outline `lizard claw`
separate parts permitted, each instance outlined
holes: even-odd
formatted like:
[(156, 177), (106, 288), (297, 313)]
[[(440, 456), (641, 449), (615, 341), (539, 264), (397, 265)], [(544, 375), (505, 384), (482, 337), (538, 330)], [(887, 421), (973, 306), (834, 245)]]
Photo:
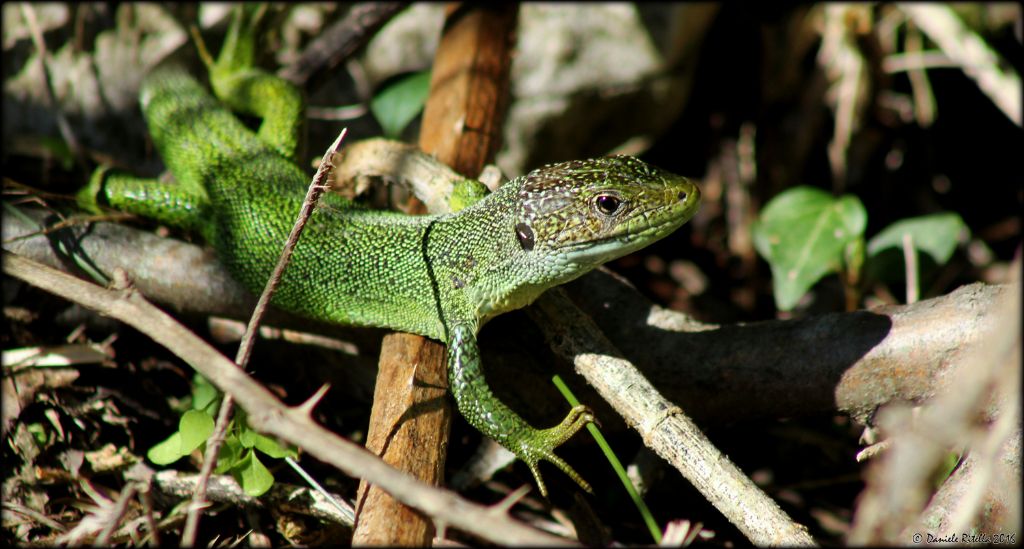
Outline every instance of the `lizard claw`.
[(573, 436), (588, 423), (596, 422), (596, 418), (589, 407), (582, 405), (578, 405), (573, 407), (562, 422), (558, 425), (552, 428), (534, 431), (531, 436), (520, 441), (515, 453), (527, 464), (536, 481), (542, 496), (547, 497), (548, 493), (539, 470), (538, 464), (542, 460), (546, 460), (561, 470), (587, 492), (593, 494), (593, 489), (571, 466), (558, 456), (554, 454), (553, 450)]

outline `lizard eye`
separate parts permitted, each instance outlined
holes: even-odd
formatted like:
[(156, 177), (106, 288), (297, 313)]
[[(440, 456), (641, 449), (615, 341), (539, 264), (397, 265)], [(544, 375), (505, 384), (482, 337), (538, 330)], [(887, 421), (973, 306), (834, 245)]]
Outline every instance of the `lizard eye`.
[(610, 216), (615, 214), (619, 209), (622, 203), (622, 200), (616, 196), (608, 194), (603, 194), (597, 196), (594, 200), (594, 205), (600, 213)]

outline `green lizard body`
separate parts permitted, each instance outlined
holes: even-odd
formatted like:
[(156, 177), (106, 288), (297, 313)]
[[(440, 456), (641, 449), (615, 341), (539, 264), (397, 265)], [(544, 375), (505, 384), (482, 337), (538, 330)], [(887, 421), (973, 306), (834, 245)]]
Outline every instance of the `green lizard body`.
[[(529, 465), (543, 494), (547, 494), (536, 464), (546, 458), (589, 490), (589, 486), (552, 451), (593, 418), (585, 407), (575, 407), (561, 424), (550, 429), (536, 430), (494, 396), (483, 377), (475, 333), (489, 318), (527, 305), (547, 289), (576, 278), (604, 262), (640, 248), (674, 231), (694, 214), (699, 204), (699, 190), (690, 180), (659, 170), (631, 157), (621, 156), (549, 165), (507, 183), (497, 191), (458, 212), (440, 215), (410, 216), (361, 208), (338, 196), (327, 193), (302, 234), (272, 304), (317, 319), (346, 324), (384, 327), (423, 335), (448, 344), (450, 387), (461, 413), (473, 425), (515, 453)], [(286, 82), (251, 67), (246, 29), (236, 17), (227, 44), (210, 73), (217, 100), (181, 68), (158, 69), (144, 79), (140, 100), (154, 143), (178, 183), (174, 185), (98, 170), (78, 198), (83, 206), (94, 211), (101, 203), (201, 233), (238, 281), (258, 294), (272, 271), (303, 200), (309, 177), (295, 162), (302, 96)], [(253, 133), (231, 114), (228, 107), (261, 117), (260, 132)]]

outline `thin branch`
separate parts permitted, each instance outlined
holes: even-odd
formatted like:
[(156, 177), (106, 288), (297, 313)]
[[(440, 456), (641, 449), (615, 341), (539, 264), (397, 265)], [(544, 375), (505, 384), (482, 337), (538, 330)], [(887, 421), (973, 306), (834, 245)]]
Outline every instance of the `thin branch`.
[(901, 72), (939, 68), (959, 68), (958, 64), (951, 60), (948, 56), (941, 52), (937, 51), (912, 51), (914, 52), (897, 53), (889, 54), (883, 59), (882, 66), (883, 71), (891, 74)]
[(917, 302), (919, 297), (919, 288), (917, 252), (913, 244), (913, 235), (908, 232), (903, 234), (902, 239), (902, 250), (904, 259), (906, 288), (906, 303), (909, 305)]
[(137, 491), (136, 486), (132, 483), (128, 483), (121, 492), (114, 506), (111, 510), (103, 529), (95, 539), (93, 543), (98, 546), (108, 545), (115, 529), (126, 512), (128, 504), (135, 495)]
[(444, 213), (452, 211), (449, 202), (457, 182), (464, 179), (461, 175), (413, 145), (385, 139), (372, 138), (358, 141), (350, 145), (341, 153), (337, 162), (337, 169), (331, 174), (329, 184), (332, 190), (350, 198), (366, 186), (366, 179), (383, 178), (405, 185), (423, 202), (430, 213)]
[[(908, 74), (914, 99), (914, 108), (915, 118), (919, 126), (926, 128), (931, 127), (934, 121), (936, 108), (934, 95), (926, 72), (922, 66), (909, 68)], [(907, 36), (905, 41), (907, 52), (920, 54), (923, 47), (921, 32), (913, 25), (908, 25)]]
[(866, 86), (864, 80), (867, 76), (863, 57), (854, 44), (850, 22), (864, 7), (851, 4), (833, 4), (824, 6), (825, 23), (818, 60), (831, 81), (830, 102), (834, 104), (835, 126), (832, 139), (828, 146), (828, 155), (832, 170), (834, 192), (841, 192), (845, 186), (848, 151), (853, 133), (860, 127), (859, 111)]
[(313, 489), (309, 497), (316, 499), (314, 495), (318, 496), (325, 505), (337, 512), (341, 522), (352, 527), (355, 522), (355, 509), (349, 502), (345, 501), (342, 497), (328, 493), (326, 489), (293, 459), (289, 456), (285, 458), (286, 463), (310, 485)]
[(160, 531), (154, 516), (153, 507), (154, 507), (151, 494), (152, 486), (151, 482), (142, 482), (140, 485), (140, 499), (143, 509), (144, 520), (148, 527), (152, 544), (156, 546), (161, 546)]
[(495, 543), (571, 546), (567, 540), (538, 531), (506, 516), (497, 516), (487, 508), (467, 501), (450, 492), (420, 482), (392, 468), (357, 444), (342, 438), (312, 422), (303, 411), (289, 408), (267, 390), (203, 340), (132, 290), (108, 290), (4, 251), (3, 270), (8, 275), (130, 325), (173, 352), (221, 390), (230, 394), (248, 413), (250, 424), (256, 429), (302, 447), (311, 455), (352, 477), (363, 478), (385, 490), (397, 499), (433, 518)]
[[(241, 341), (235, 361), (239, 368), (245, 369), (250, 358), (259, 325), (287, 267), (302, 231), (317, 205), (326, 187), (325, 182), (333, 166), (332, 159), (339, 151), (348, 129), (343, 129), (324, 155), (318, 169), (311, 182), (301, 208), (276, 265), (265, 287), (258, 300)], [(206, 480), (212, 473), (230, 421), (233, 405), (233, 400), (230, 394), (225, 394), (220, 405), (214, 431), (208, 440), (204, 455), (204, 459), (196, 491), (193, 496), (182, 537), (182, 545), (194, 546), (200, 513), (205, 507)]]
[(366, 2), (353, 5), (344, 18), (319, 34), (317, 38), (310, 42), (299, 58), (288, 66), (281, 68), (276, 74), (301, 88), (321, 73), (336, 67), (372, 38), (379, 29), (393, 17), (407, 6), (408, 2)]
[[(944, 539), (950, 539), (950, 535), (957, 537), (967, 531), (974, 531), (987, 534), (1009, 534), (1020, 531), (1021, 442), (1022, 434), (1018, 425), (1017, 430), (1002, 440), (1002, 445), (996, 456), (985, 456), (978, 452), (972, 452), (965, 457), (953, 473), (934, 494), (919, 519), (919, 524), (932, 526), (930, 530)], [(949, 526), (959, 521), (958, 516), (971, 522), (968, 526)], [(978, 497), (979, 492), (983, 499), (980, 503), (964, 501), (970, 496)], [(979, 475), (989, 476), (988, 481), (979, 481)], [(907, 532), (906, 538), (912, 538), (913, 532)], [(993, 429), (990, 435), (1002, 434)], [(918, 533), (925, 528), (917, 527)]]
[(54, 112), (57, 125), (62, 137), (70, 150), (79, 168), (84, 172), (88, 171), (84, 153), (78, 140), (73, 130), (57, 100), (49, 70), (50, 58), (43, 34), (36, 16), (34, 6), (27, 2), (21, 2), (19, 6), (30, 32), (31, 37), (37, 51), (40, 70), (43, 80), (43, 88), (44, 96)]
[(67, 531), (67, 527), (59, 522), (52, 519), (43, 513), (36, 510), (11, 501), (4, 501), (1, 506), (5, 511), (19, 514), (33, 521), (54, 531), (63, 533)]
[(956, 62), (967, 76), (974, 80), (981, 91), (1018, 127), (1022, 127), (1021, 80), (1012, 68), (1002, 69), (999, 57), (980, 36), (966, 26), (949, 6), (923, 3), (901, 3), (896, 5), (952, 60)]
[[(354, 512), (350, 504), (339, 495), (276, 481), (273, 487), (265, 494), (257, 498), (248, 495), (231, 475), (213, 475), (208, 481), (208, 496), (211, 501), (217, 503), (225, 503), (238, 507), (273, 507), (285, 512), (291, 512), (325, 521), (350, 527), (354, 524)], [(193, 474), (184, 474), (175, 470), (157, 471), (153, 476), (153, 487), (165, 495), (176, 497), (188, 497), (194, 493), (200, 480), (199, 475)]]
[(252, 347), (259, 324), (263, 317), (271, 299), (279, 284), (284, 271), (289, 263), (298, 240), (326, 187), (325, 183), (329, 173), (333, 167), (332, 160), (333, 156), (339, 152), (341, 144), (348, 130), (344, 128), (323, 157), (316, 173), (309, 187), (300, 211), (290, 233), (276, 265), (259, 299), (242, 340), (235, 362), (244, 368), (250, 358)]
[(759, 545), (788, 545), (811, 546), (816, 544), (803, 526), (796, 523), (785, 513), (703, 435), (694, 423), (675, 404), (664, 398), (604, 336), (589, 317), (580, 311), (559, 288), (545, 293), (528, 312), (542, 330), (555, 353), (574, 363), (576, 368), (643, 438), (645, 444), (676, 468), (753, 543)]

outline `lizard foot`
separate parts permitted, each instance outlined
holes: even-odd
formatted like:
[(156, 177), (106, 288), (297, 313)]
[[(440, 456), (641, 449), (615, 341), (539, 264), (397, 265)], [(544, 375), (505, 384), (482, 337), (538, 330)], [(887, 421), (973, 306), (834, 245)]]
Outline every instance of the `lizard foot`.
[(548, 493), (540, 473), (538, 465), (541, 460), (546, 460), (560, 469), (586, 491), (593, 494), (593, 488), (568, 464), (552, 451), (574, 435), (587, 424), (597, 421), (591, 409), (583, 405), (578, 405), (572, 408), (564, 420), (558, 425), (551, 428), (535, 431), (531, 437), (521, 440), (515, 453), (528, 465), (536, 481), (542, 496), (547, 497)]

